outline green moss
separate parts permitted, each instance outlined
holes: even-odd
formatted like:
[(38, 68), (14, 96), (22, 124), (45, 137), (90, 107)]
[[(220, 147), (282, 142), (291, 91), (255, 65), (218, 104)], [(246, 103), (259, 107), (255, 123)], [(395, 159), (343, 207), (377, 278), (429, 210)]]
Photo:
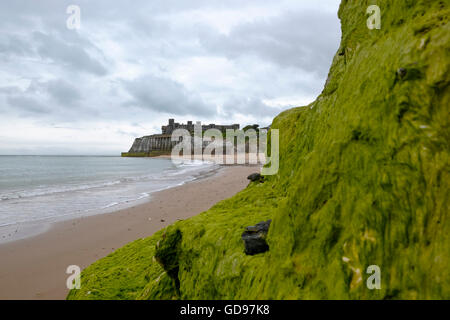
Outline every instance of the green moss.
[[(170, 227), (181, 232), (182, 238), (177, 244), (176, 259), (178, 265), (179, 293), (174, 287), (170, 277), (154, 259), (156, 242), (162, 238), (163, 231), (147, 239), (134, 242), (92, 265), (82, 272), (82, 289), (69, 294), (70, 299), (104, 298), (113, 299), (384, 299), (450, 299), (450, 253), (449, 184), (450, 178), (449, 69), (450, 33), (448, 1), (415, 0), (395, 1), (343, 0), (338, 14), (342, 22), (342, 42), (331, 68), (328, 80), (323, 92), (312, 105), (282, 112), (273, 122), (272, 128), (280, 129), (280, 169), (277, 175), (266, 177), (263, 184), (253, 184), (232, 198), (221, 202), (206, 212)], [(269, 219), (273, 220), (268, 234), (269, 252), (256, 256), (245, 256), (241, 235), (245, 227)], [(371, 4), (378, 4), (382, 12), (382, 30), (369, 30), (366, 26), (365, 8)], [(366, 286), (366, 268), (377, 264), (381, 269), (382, 290), (369, 290)], [(405, 68), (406, 74), (399, 78), (398, 71)]]
[(83, 270), (82, 277), (82, 286), (81, 290), (73, 290), (68, 294), (68, 299), (136, 299), (142, 292), (147, 284), (157, 280), (160, 275), (164, 273), (163, 268), (153, 259), (156, 243), (164, 232), (160, 231), (150, 238), (137, 240), (114, 252)]

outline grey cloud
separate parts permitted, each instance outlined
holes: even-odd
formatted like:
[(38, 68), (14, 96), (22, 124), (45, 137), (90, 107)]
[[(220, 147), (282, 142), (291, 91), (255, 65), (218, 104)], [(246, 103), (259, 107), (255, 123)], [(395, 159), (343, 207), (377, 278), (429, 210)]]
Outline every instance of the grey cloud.
[(190, 92), (181, 84), (170, 79), (149, 75), (130, 81), (123, 81), (124, 87), (133, 98), (130, 104), (141, 108), (163, 113), (168, 113), (176, 115), (191, 115), (206, 116), (215, 114), (215, 107), (206, 105), (200, 97), (194, 93)]
[(229, 35), (220, 34), (209, 31), (202, 34), (201, 41), (204, 47), (217, 54), (222, 54), (231, 59), (237, 59), (246, 55), (256, 56), (263, 60), (271, 62), (283, 67), (294, 67), (309, 72), (315, 72), (322, 77), (326, 76), (328, 70), (331, 63), (331, 59), (338, 47), (339, 41), (339, 25), (335, 14), (318, 11), (308, 12), (291, 12), (270, 19), (258, 20), (254, 22), (241, 24), (234, 28)]
[(7, 99), (10, 108), (14, 109), (9, 111), (13, 111), (24, 116), (29, 116), (35, 114), (43, 115), (43, 114), (51, 112), (51, 108), (42, 104), (33, 97), (25, 96), (9, 96)]
[(51, 36), (41, 32), (34, 32), (34, 37), (37, 41), (37, 51), (42, 59), (50, 59), (54, 62), (62, 65), (68, 67), (72, 72), (83, 71), (100, 76), (106, 75), (107, 71), (101, 63), (90, 56), (83, 47), (73, 44), (65, 42), (53, 36)]
[(7, 57), (16, 56), (28, 56), (33, 54), (33, 51), (28, 42), (16, 35), (0, 35), (0, 54)]
[(66, 104), (72, 104), (77, 102), (81, 99), (81, 95), (75, 87), (65, 81), (56, 80), (52, 80), (47, 83), (47, 89), (50, 95), (58, 102), (63, 105)]
[(6, 86), (4, 87), (0, 87), (0, 94), (10, 95), (13, 94), (17, 94), (21, 92), (20, 88), (16, 86)]
[(223, 111), (227, 116), (231, 116), (237, 113), (243, 115), (251, 115), (259, 117), (263, 117), (267, 116), (269, 117), (273, 117), (279, 113), (281, 109), (274, 107), (270, 106), (264, 103), (263, 101), (256, 97), (247, 97), (249, 98), (241, 97), (233, 97), (226, 101), (223, 106)]
[(4, 87), (0, 87), (0, 96), (5, 98), (6, 105), (3, 105), (3, 112), (7, 114), (15, 114), (26, 117), (45, 118), (51, 119), (56, 118), (63, 118), (67, 117), (68, 113), (77, 114), (77, 109), (72, 107), (78, 107), (82, 97), (78, 90), (71, 84), (61, 79), (57, 79), (45, 82), (40, 81), (33, 79), (27, 89), (23, 91), (19, 88), (14, 86)]
[(139, 134), (135, 132), (131, 132), (122, 130), (118, 129), (120, 130), (116, 130), (116, 133), (124, 136), (136, 137), (140, 135)]

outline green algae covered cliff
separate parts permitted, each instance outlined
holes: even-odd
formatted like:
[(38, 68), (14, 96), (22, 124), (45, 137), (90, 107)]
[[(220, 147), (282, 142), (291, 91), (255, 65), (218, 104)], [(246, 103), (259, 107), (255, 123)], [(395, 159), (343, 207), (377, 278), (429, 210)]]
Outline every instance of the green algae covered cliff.
[[(135, 241), (93, 264), (82, 272), (82, 290), (71, 290), (68, 299), (433, 299), (450, 299), (450, 223), (449, 200), (450, 167), (449, 82), (450, 46), (449, 1), (427, 0), (343, 0), (338, 13), (342, 23), (342, 41), (333, 62), (323, 93), (309, 106), (284, 112), (274, 119), (272, 127), (280, 129), (280, 169), (277, 175), (266, 177), (264, 183), (254, 183), (232, 198), (221, 202), (209, 210), (191, 219), (180, 221), (148, 238)], [(246, 226), (273, 219), (267, 238), (270, 250), (265, 253), (253, 256), (245, 255), (241, 235)], [(366, 8), (373, 3), (381, 7), (381, 29), (368, 30)], [(381, 290), (368, 290), (366, 269), (372, 265), (380, 266), (381, 273)]]

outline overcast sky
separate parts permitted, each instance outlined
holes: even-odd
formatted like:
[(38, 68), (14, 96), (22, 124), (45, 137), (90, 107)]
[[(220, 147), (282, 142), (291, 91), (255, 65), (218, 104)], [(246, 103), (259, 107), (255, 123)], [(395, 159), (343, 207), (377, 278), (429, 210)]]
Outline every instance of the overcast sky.
[[(337, 12), (340, 0), (126, 0), (91, 0), (87, 1), (39, 0), (0, 1), (0, 154), (118, 154), (129, 149), (135, 137), (157, 133), (170, 116), (180, 123), (189, 120), (221, 124), (239, 123), (243, 125), (257, 123), (267, 126), (278, 113), (291, 107), (305, 105), (313, 101), (323, 88), (332, 59), (340, 43), (340, 27)], [(68, 5), (78, 5), (81, 10), (81, 28), (67, 29)]]

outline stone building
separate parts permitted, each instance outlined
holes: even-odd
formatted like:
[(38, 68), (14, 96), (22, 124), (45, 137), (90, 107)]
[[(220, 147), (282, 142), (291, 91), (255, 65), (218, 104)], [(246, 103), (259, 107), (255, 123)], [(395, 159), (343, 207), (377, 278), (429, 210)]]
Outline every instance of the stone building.
[[(187, 124), (184, 124), (176, 123), (174, 119), (169, 119), (168, 124), (169, 125), (163, 126), (162, 127), (162, 134), (172, 134), (173, 131), (177, 129), (185, 129), (191, 132), (194, 132), (194, 125), (192, 121), (188, 121)], [(228, 129), (239, 130), (240, 126), (239, 124), (227, 125), (222, 125), (210, 124), (208, 125), (202, 125), (202, 131), (205, 131), (211, 129), (217, 129), (223, 132)]]

